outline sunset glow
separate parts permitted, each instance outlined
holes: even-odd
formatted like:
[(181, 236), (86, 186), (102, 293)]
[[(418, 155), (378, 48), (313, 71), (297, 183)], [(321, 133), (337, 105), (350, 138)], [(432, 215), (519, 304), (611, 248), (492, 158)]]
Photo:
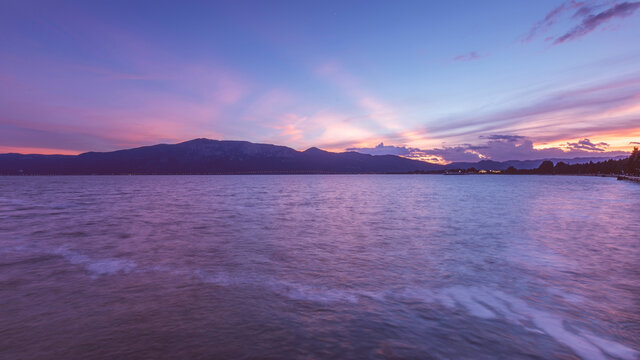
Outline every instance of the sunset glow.
[(184, 0), (0, 0), (0, 359), (345, 359), (511, 359), (640, 360), (640, 245), (640, 0)]
[[(391, 148), (413, 149), (410, 158), (439, 163), (465, 160), (525, 158), (548, 154), (575, 158), (589, 153), (613, 156), (629, 152), (640, 139), (640, 48), (637, 40), (640, 30), (638, 2), (604, 1), (569, 2), (543, 1), (516, 3), (498, 1), (457, 4), (445, 2), (404, 2), (401, 7), (379, 2), (372, 4), (253, 2), (249, 12), (245, 4), (200, 2), (155, 4), (150, 12), (142, 2), (42, 3), (14, 1), (1, 4), (0, 66), (0, 152), (76, 154), (88, 151), (107, 151), (159, 143), (174, 143), (201, 137), (281, 144), (301, 150), (314, 146), (332, 151), (368, 151), (382, 142)], [(570, 146), (586, 139), (600, 147)], [(396, 19), (391, 26), (385, 25), (388, 18)], [(587, 20), (598, 15), (598, 23)]]

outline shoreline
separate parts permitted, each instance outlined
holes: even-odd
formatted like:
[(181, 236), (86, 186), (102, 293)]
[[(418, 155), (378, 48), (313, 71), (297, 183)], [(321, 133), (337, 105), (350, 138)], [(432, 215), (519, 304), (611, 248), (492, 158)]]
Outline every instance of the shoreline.
[(281, 172), (239, 172), (237, 173), (196, 173), (190, 174), (186, 173), (150, 174), (141, 173), (137, 174), (120, 174), (116, 173), (112, 174), (0, 174), (0, 177), (44, 177), (59, 176), (64, 177), (85, 176), (89, 177), (102, 176), (245, 176), (249, 175), (258, 176), (281, 175), (296, 175), (300, 176), (311, 175), (434, 175), (457, 176), (466, 176), (470, 175), (481, 176), (494, 176), (498, 175), (519, 176), (585, 176), (599, 177), (616, 178), (622, 180), (640, 183), (640, 177), (615, 174), (536, 174), (534, 173), (526, 174), (490, 173), (485, 174), (473, 173), (422, 173), (408, 172), (396, 173), (392, 172), (386, 173), (349, 173), (327, 172)]
[(634, 176), (622, 175), (618, 175), (617, 178), (617, 180), (631, 181), (632, 182), (640, 183), (640, 177)]

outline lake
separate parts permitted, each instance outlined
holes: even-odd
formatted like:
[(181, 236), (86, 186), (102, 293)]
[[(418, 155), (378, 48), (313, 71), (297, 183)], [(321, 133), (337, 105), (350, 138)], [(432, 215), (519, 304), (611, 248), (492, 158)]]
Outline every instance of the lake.
[(640, 185), (611, 178), (562, 176), (320, 175), (253, 176), (134, 176), (0, 177), (0, 359), (51, 359), (177, 358), (416, 359), (638, 359), (640, 353)]

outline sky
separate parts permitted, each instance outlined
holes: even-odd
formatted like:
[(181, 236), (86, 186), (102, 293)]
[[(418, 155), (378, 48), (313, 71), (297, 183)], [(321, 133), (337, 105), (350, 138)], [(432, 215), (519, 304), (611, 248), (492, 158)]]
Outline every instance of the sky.
[(373, 154), (392, 154), (434, 162), (528, 159), (623, 155), (640, 142), (640, 1), (593, 0), (555, 1), (539, 0), (469, 1), (465, 0), (429, 1), (139, 1), (62, 1), (0, 0), (0, 153), (76, 154), (88, 151), (103, 151), (204, 138), (280, 144), (301, 150), (314, 146), (331, 151), (356, 151)]

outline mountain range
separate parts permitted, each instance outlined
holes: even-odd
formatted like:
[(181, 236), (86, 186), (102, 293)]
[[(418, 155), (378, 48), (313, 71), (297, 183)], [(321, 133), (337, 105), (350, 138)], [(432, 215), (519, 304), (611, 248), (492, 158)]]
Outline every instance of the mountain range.
[[(77, 155), (44, 155), (0, 154), (0, 175), (82, 175), (131, 174), (270, 174), (285, 173), (289, 174), (322, 173), (383, 173), (436, 172), (448, 169), (469, 168), (492, 170), (503, 170), (511, 166), (521, 169), (536, 168), (543, 160), (497, 162), (489, 160), (472, 163), (453, 163), (446, 165), (433, 164), (392, 155), (371, 155), (354, 152), (335, 153), (326, 151), (313, 147), (303, 151), (298, 151), (288, 147), (268, 144), (259, 144), (243, 141), (224, 141), (205, 139), (196, 139), (176, 144), (162, 144), (109, 152), (89, 152)], [(561, 160), (572, 163), (603, 160), (603, 158)]]

